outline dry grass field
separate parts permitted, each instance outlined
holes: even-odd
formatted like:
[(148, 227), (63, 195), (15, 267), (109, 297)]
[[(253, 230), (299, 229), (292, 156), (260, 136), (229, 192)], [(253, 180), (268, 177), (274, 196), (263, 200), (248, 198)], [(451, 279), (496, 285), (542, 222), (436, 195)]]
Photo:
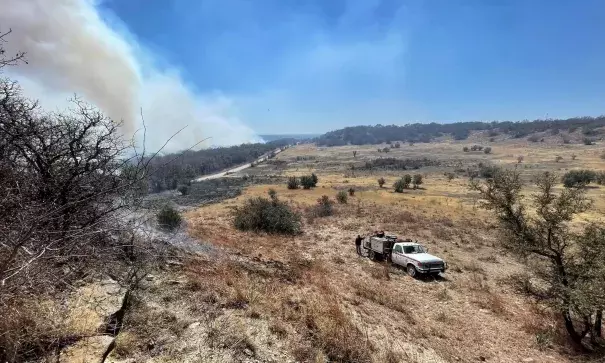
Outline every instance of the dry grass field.
[[(288, 190), (285, 185), (252, 185), (236, 198), (192, 210), (185, 215), (190, 235), (215, 247), (211, 253), (184, 260), (184, 267), (151, 280), (127, 326), (108, 361), (199, 362), (480, 362), (567, 362), (588, 360), (573, 349), (566, 340), (565, 333), (553, 313), (523, 293), (528, 276), (522, 263), (498, 248), (498, 234), (492, 214), (478, 207), (475, 195), (468, 189), (468, 178), (456, 171), (481, 162), (521, 169), (526, 180), (545, 170), (561, 174), (568, 170), (583, 168), (605, 170), (602, 145), (559, 144), (549, 139), (542, 143), (505, 140), (481, 144), (492, 146), (492, 153), (462, 152), (462, 148), (483, 140), (475, 135), (468, 141), (409, 145), (380, 154), (377, 146), (319, 148), (313, 145), (299, 145), (277, 155), (277, 161), (247, 170), (249, 174), (292, 176), (316, 173), (320, 181), (315, 189)], [(451, 266), (442, 279), (411, 278), (402, 270), (383, 262), (374, 262), (355, 254), (354, 237), (381, 229), (420, 241)], [(304, 216), (303, 234), (291, 237), (241, 232), (232, 227), (232, 210), (250, 197), (266, 196), (269, 188)], [(440, 160), (441, 164), (408, 171), (362, 170), (366, 162), (381, 157)], [(308, 210), (322, 194), (334, 199), (338, 190), (356, 190), (346, 204), (336, 204), (334, 216), (315, 218), (308, 215)], [(424, 182), (419, 189), (395, 193), (391, 185), (405, 173), (424, 175)], [(605, 210), (601, 187), (595, 186), (588, 191), (596, 206), (577, 221), (601, 219)], [(386, 178), (385, 188), (378, 187), (377, 178)], [(457, 173), (457, 177), (448, 181), (448, 173)]]

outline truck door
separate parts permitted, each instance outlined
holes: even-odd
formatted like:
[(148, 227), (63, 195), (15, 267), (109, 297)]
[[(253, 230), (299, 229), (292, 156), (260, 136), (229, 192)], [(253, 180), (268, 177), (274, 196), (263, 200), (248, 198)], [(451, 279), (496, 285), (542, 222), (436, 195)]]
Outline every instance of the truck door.
[(400, 245), (395, 245), (393, 249), (392, 256), (392, 262), (399, 265), (404, 265), (402, 259), (402, 251), (403, 253), (402, 246)]

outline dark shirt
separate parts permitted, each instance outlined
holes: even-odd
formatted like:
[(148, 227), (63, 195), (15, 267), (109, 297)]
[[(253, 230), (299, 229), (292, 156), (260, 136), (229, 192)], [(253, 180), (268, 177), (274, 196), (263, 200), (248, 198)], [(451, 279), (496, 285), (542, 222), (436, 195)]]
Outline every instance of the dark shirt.
[(357, 237), (355, 241), (356, 246), (357, 245), (361, 245), (362, 239), (361, 237)]

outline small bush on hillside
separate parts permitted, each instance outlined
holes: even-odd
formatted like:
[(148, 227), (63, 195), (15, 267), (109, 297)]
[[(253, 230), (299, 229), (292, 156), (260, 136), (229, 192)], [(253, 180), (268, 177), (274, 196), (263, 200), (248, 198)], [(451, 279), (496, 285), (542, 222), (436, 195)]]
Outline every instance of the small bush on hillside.
[(403, 193), (403, 192), (405, 188), (405, 184), (403, 178), (402, 178), (398, 180), (393, 184), (394, 191), (397, 193)]
[(478, 145), (474, 145), (469, 149), (472, 151), (481, 151), (483, 150), (483, 146)]
[(555, 161), (558, 162), (564, 159), (563, 158), (563, 157), (559, 155), (557, 157), (556, 155)]
[(186, 185), (182, 185), (178, 187), (178, 191), (183, 195), (188, 195), (189, 193), (189, 187)]
[(300, 182), (298, 178), (294, 177), (289, 177), (288, 180), (287, 184), (287, 188), (292, 190), (293, 189), (298, 189), (300, 185)]
[(590, 138), (587, 137), (583, 139), (584, 146), (585, 145), (592, 145), (594, 144), (594, 140)]
[(316, 185), (314, 181), (313, 180), (312, 176), (302, 176), (300, 179), (300, 184), (302, 185), (303, 189), (307, 189), (307, 190), (312, 188)]
[(182, 218), (180, 214), (177, 210), (170, 206), (165, 206), (158, 212), (157, 216), (157, 221), (160, 227), (163, 229), (172, 231), (179, 227), (182, 222)]
[(295, 212), (285, 203), (279, 200), (276, 193), (271, 193), (271, 199), (260, 197), (252, 198), (247, 200), (244, 205), (235, 209), (233, 223), (236, 228), (243, 231), (265, 232), (279, 234), (289, 234), (291, 235), (300, 233), (301, 229), (301, 217)]
[(336, 196), (336, 200), (341, 204), (346, 204), (348, 200), (348, 196), (346, 192), (344, 191), (339, 191)]
[(517, 157), (517, 161), (519, 164), (523, 162), (524, 158), (525, 157), (521, 155)]
[(405, 174), (403, 178), (405, 188), (409, 188), (410, 185), (412, 181), (412, 176), (408, 174)]
[(382, 177), (378, 179), (378, 183), (380, 188), (382, 188), (386, 182), (386, 180)]
[(388, 153), (390, 150), (390, 148), (386, 147), (382, 149), (382, 152)]
[(486, 154), (490, 154), (492, 150), (492, 148), (490, 147), (485, 147), (484, 152)]
[(597, 174), (593, 171), (589, 170), (572, 170), (564, 174), (562, 178), (562, 182), (566, 188), (581, 187), (585, 186), (596, 179)]
[(595, 176), (595, 180), (597, 184), (601, 185), (605, 185), (605, 172), (597, 172)]
[(330, 216), (334, 214), (333, 207), (334, 201), (331, 200), (327, 195), (323, 195), (322, 197), (317, 200), (317, 204), (315, 208), (315, 215), (319, 217), (323, 217)]
[(571, 157), (572, 160), (576, 160), (577, 156), (576, 154), (572, 154)]
[(401, 143), (399, 142), (397, 142), (394, 144), (395, 148), (400, 148), (401, 147)]
[(465, 152), (469, 152), (469, 147), (465, 146), (463, 148), (464, 153)]
[(415, 174), (413, 177), (413, 188), (416, 189), (423, 183), (423, 178), (421, 174)]
[(318, 182), (318, 178), (316, 174), (312, 172), (311, 177), (313, 183), (313, 187), (317, 187), (316, 186)]
[(451, 181), (456, 178), (456, 174), (455, 174), (451, 172), (447, 172), (446, 174), (445, 172), (445, 175), (448, 181)]
[(352, 196), (350, 197), (354, 196), (355, 192), (355, 189), (351, 187), (351, 188), (348, 189), (348, 192), (349, 196)]
[(540, 140), (538, 136), (537, 135), (534, 135), (530, 136), (527, 140), (531, 142), (535, 142), (534, 143), (539, 141)]

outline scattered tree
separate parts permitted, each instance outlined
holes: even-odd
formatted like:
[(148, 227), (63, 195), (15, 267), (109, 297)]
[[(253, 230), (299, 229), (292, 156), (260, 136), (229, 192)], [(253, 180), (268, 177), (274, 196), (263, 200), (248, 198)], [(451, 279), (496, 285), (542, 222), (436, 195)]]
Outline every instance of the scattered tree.
[(384, 187), (383, 186), (386, 182), (386, 180), (382, 177), (378, 179), (378, 183), (380, 188)]
[(405, 178), (401, 178), (395, 182), (393, 186), (395, 192), (398, 193), (403, 193), (403, 192), (406, 187), (404, 179)]
[(527, 140), (534, 143), (539, 141), (539, 137), (537, 135), (533, 135), (529, 137), (528, 138)]
[(562, 160), (563, 160), (563, 157), (559, 155), (557, 155), (555, 159), (555, 160), (557, 163)]
[(446, 174), (445, 172), (446, 179), (447, 177), (448, 182), (450, 182), (454, 179), (456, 178), (456, 174), (451, 172), (447, 172)]
[(293, 177), (289, 177), (287, 183), (287, 188), (292, 190), (293, 189), (298, 189), (300, 185), (300, 181), (297, 177), (291, 176)]
[(352, 187), (348, 189), (348, 192), (349, 196), (352, 196), (350, 197), (354, 196), (355, 192), (355, 189)]
[[(312, 172), (311, 177), (313, 183), (313, 187), (317, 187), (316, 186), (318, 182), (318, 178), (316, 174)], [(353, 168), (354, 170), (354, 165)]]
[(338, 192), (336, 196), (336, 200), (341, 204), (346, 204), (348, 200), (348, 196), (346, 192), (341, 190), (341, 191)]
[(312, 175), (305, 175), (300, 178), (300, 183), (304, 189), (308, 190), (316, 186), (316, 183)]
[(468, 146), (464, 146), (463, 149), (464, 152), (469, 152), (469, 147)]
[(395, 148), (400, 148), (401, 147), (401, 143), (400, 142), (396, 142), (395, 144)]
[(590, 138), (587, 137), (583, 139), (584, 146), (585, 145), (594, 145), (594, 140)]
[(386, 147), (381, 150), (386, 153), (387, 153), (391, 150), (387, 147)]
[(572, 154), (571, 157), (572, 160), (576, 160), (577, 156), (576, 154)]
[(421, 174), (415, 174), (413, 177), (413, 188), (416, 189), (423, 183), (423, 178)]
[(527, 259), (526, 266), (532, 269), (546, 287), (537, 292), (543, 301), (547, 302), (559, 312), (569, 335), (576, 343), (581, 344), (589, 332), (593, 341), (598, 338), (602, 316), (605, 286), (603, 275), (603, 259), (605, 255), (605, 229), (591, 223), (581, 234), (570, 229), (570, 223), (576, 214), (587, 211), (592, 203), (586, 198), (584, 188), (568, 188), (555, 195), (556, 176), (547, 172), (541, 175), (536, 182), (538, 192), (532, 196), (534, 211), (528, 211), (530, 204), (524, 202), (522, 192), (523, 184), (519, 172), (508, 170), (498, 170), (495, 176), (482, 184), (475, 180), (470, 184), (474, 190), (478, 191), (484, 203), (483, 206), (495, 212), (505, 233), (502, 240), (505, 247)]
[(356, 158), (357, 152), (357, 150), (354, 150), (353, 153), (354, 158)]
[(404, 174), (403, 180), (404, 184), (404, 188), (408, 189), (412, 181), (412, 176), (408, 174), (406, 174), (405, 176)]
[(571, 170), (563, 175), (562, 182), (566, 188), (580, 188), (585, 186), (596, 179), (596, 173), (591, 170)]
[(492, 150), (492, 148), (490, 147), (485, 147), (484, 149), (484, 153), (486, 154), (490, 154)]
[(523, 155), (519, 155), (517, 158), (517, 163), (519, 164), (523, 162), (524, 161), (524, 157)]

